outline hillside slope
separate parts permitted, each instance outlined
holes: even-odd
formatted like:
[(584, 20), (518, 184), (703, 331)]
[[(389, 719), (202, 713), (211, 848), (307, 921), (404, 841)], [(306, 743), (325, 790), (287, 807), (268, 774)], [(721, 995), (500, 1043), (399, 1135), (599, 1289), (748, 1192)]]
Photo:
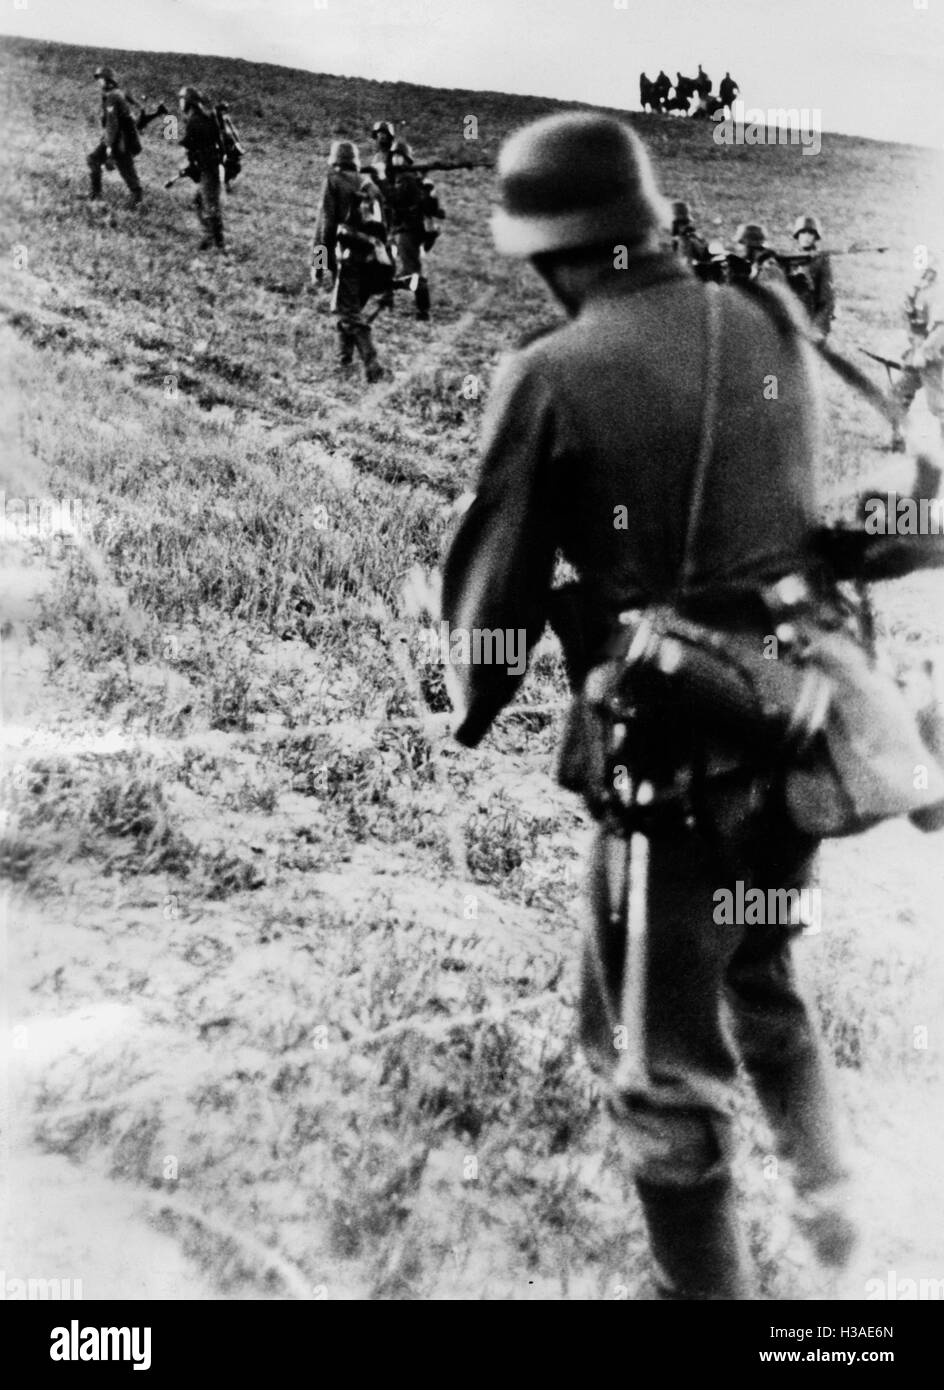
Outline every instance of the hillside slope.
[[(3, 40), (3, 177), (2, 348), (11, 401), (2, 423), (6, 496), (79, 499), (79, 541), (5, 535), (3, 705), (12, 1015), (29, 1042), (9, 1055), (21, 1143), (76, 1160), (78, 1222), (90, 1172), (128, 1184), (128, 1200), (198, 1264), (185, 1288), (277, 1297), (644, 1297), (644, 1247), (624, 1160), (574, 1045), (571, 1014), (585, 817), (549, 778), (564, 681), (556, 648), (547, 643), (517, 705), (476, 755), (453, 747), (413, 698), (417, 683), (441, 712), (443, 681), (399, 595), (412, 564), (435, 564), (451, 527), (450, 502), (472, 483), (483, 398), (498, 355), (552, 314), (532, 276), (494, 258), (487, 235), (489, 171), (452, 172), (439, 180), (449, 217), (432, 259), (433, 325), (417, 325), (402, 302), (375, 327), (389, 379), (370, 390), (334, 372), (334, 331), (324, 297), (306, 288), (314, 197), (332, 136), (361, 137), (376, 117), (402, 118), (422, 158), (492, 158), (506, 132), (556, 103), (332, 78), (221, 59), (124, 54)], [(868, 1207), (863, 1263), (843, 1289), (852, 1298), (887, 1267), (936, 1277), (943, 1260), (939, 1234), (921, 1220), (944, 1164), (940, 1135), (916, 1135), (914, 1113), (940, 1091), (939, 1054), (912, 1046), (913, 1028), (941, 1016), (944, 957), (930, 927), (941, 884), (929, 844), (895, 827), (826, 855), (823, 934), (802, 945), (872, 1191), (897, 1191), (897, 1201)], [(857, 240), (889, 251), (839, 260), (837, 346), (872, 345), (894, 326), (914, 245), (937, 238), (926, 220), (944, 163), (934, 152), (829, 136), (815, 159), (791, 147), (720, 149), (698, 124), (637, 117), (670, 195), (689, 199), (704, 229), (727, 236), (750, 214), (781, 230), (812, 206), (841, 246)], [(232, 258), (199, 255), (189, 184), (162, 191), (180, 156), (153, 126), (139, 167), (149, 196), (132, 214), (114, 177), (100, 209), (85, 204), (84, 152), (97, 138), (97, 95), (89, 73), (104, 59), (136, 94), (169, 101), (184, 80), (228, 98), (248, 148), (244, 175), (224, 207)], [(765, 1130), (745, 1101), (741, 1169), (753, 1250), (769, 1297), (828, 1293), (785, 1224), (785, 1184), (767, 1180)], [(882, 424), (831, 380), (823, 491), (838, 502), (871, 468), (888, 468)], [(941, 639), (940, 586), (927, 576), (879, 596), (884, 623), (904, 640)], [(117, 1296), (122, 1276), (96, 1260), (92, 1215), (60, 1248), (84, 1251), (86, 1296)], [(21, 1203), (42, 1199), (44, 1167), (19, 1163), (12, 1180)], [(57, 1243), (33, 1228), (11, 1246), (23, 1261)], [(461, 137), (467, 115), (478, 119), (478, 143)]]

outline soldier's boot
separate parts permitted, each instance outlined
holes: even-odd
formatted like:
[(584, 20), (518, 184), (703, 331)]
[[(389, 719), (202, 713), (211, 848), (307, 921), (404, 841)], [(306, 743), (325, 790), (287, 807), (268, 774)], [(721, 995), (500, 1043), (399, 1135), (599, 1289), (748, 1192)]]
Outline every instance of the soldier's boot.
[(429, 321), (431, 304), (430, 294), (428, 284), (425, 278), (421, 277), (418, 281), (415, 293), (416, 313), (417, 319), (421, 321)]
[(857, 1226), (851, 1214), (849, 1174), (833, 1119), (833, 1104), (818, 1051), (813, 1051), (773, 1067), (748, 1066), (753, 1084), (773, 1134), (778, 1155), (792, 1166), (796, 1199), (794, 1218), (798, 1228), (810, 1244), (820, 1264), (839, 1269), (847, 1263), (858, 1241)]
[(90, 186), (89, 199), (92, 201), (99, 200), (102, 195), (102, 168), (101, 163), (91, 154), (87, 156), (87, 163), (90, 175)]
[(380, 379), (383, 374), (373, 342), (370, 326), (361, 323), (356, 329), (355, 340), (358, 352), (364, 364), (365, 372), (368, 382), (374, 382)]
[(746, 1245), (737, 1219), (732, 1178), (726, 1173), (689, 1188), (671, 1188), (636, 1179), (656, 1268), (657, 1295), (660, 1300), (688, 1301), (747, 1300), (754, 1294)]
[(343, 368), (350, 367), (353, 363), (354, 352), (356, 343), (355, 335), (342, 325), (338, 323), (339, 343), (339, 350), (338, 365)]
[(218, 249), (223, 250), (225, 246), (222, 218), (220, 214), (212, 214), (209, 219), (209, 238)]

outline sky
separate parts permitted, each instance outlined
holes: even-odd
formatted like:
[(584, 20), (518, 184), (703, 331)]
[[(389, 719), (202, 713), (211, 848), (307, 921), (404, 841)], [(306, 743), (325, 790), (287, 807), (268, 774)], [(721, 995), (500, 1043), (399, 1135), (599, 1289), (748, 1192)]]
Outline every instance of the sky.
[(748, 106), (818, 111), (821, 129), (944, 148), (944, 0), (4, 0), (0, 29), (6, 33), (109, 48), (218, 54), (335, 74), (454, 87), (524, 93), (636, 110), (639, 71), (693, 74), (700, 61), (715, 83), (730, 69)]

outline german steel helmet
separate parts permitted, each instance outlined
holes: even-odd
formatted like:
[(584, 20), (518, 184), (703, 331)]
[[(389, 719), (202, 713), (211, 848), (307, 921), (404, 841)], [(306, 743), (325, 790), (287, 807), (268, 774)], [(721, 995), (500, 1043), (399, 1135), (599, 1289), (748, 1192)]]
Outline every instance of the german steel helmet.
[(669, 224), (669, 207), (658, 190), (648, 154), (631, 129), (613, 118), (586, 111), (548, 116), (516, 132), (506, 142), (498, 157), (499, 206), (492, 211), (491, 228), (498, 252), (510, 256), (529, 257), (542, 252), (617, 242), (629, 245), (643, 240), (650, 231)]
[(792, 234), (793, 238), (797, 238), (801, 232), (811, 232), (818, 238), (822, 239), (822, 232), (819, 223), (815, 217), (808, 215), (802, 215), (796, 219)]
[(347, 165), (359, 168), (359, 152), (357, 146), (351, 140), (341, 139), (333, 142), (331, 146), (329, 160), (332, 165)]
[(766, 246), (768, 239), (767, 231), (761, 224), (745, 223), (738, 227), (735, 239), (737, 244), (741, 244), (748, 248), (754, 248), (758, 249)]
[(686, 202), (677, 200), (671, 203), (671, 209), (673, 221), (689, 223), (691, 219), (688, 205)]
[(117, 84), (117, 80), (113, 69), (108, 66), (100, 66), (95, 70), (94, 77), (97, 80), (101, 79), (113, 86)]
[(371, 135), (376, 136), (382, 132), (387, 133), (391, 139), (395, 138), (395, 130), (393, 125), (388, 121), (376, 121), (371, 129)]
[(406, 162), (413, 163), (413, 152), (408, 142), (403, 138), (395, 140), (391, 148), (391, 156), (395, 157), (399, 157)]

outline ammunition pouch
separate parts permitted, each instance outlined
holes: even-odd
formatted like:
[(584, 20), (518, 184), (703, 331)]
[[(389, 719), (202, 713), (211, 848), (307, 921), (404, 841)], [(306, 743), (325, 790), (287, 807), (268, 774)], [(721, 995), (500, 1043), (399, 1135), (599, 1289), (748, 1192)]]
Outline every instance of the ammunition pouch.
[(606, 660), (589, 672), (569, 717), (558, 767), (560, 784), (582, 794), (595, 817), (630, 830), (637, 823), (641, 788), (650, 818), (656, 805), (681, 805), (690, 814), (699, 802), (699, 781), (749, 767), (769, 780), (797, 828), (815, 838), (855, 834), (887, 818), (905, 815), (925, 831), (944, 827), (944, 704), (933, 661), (880, 662), (856, 628), (855, 616), (837, 602), (816, 600), (802, 576), (792, 575), (759, 594), (769, 616), (766, 633), (760, 625), (713, 626), (687, 617), (669, 605), (623, 612)]

